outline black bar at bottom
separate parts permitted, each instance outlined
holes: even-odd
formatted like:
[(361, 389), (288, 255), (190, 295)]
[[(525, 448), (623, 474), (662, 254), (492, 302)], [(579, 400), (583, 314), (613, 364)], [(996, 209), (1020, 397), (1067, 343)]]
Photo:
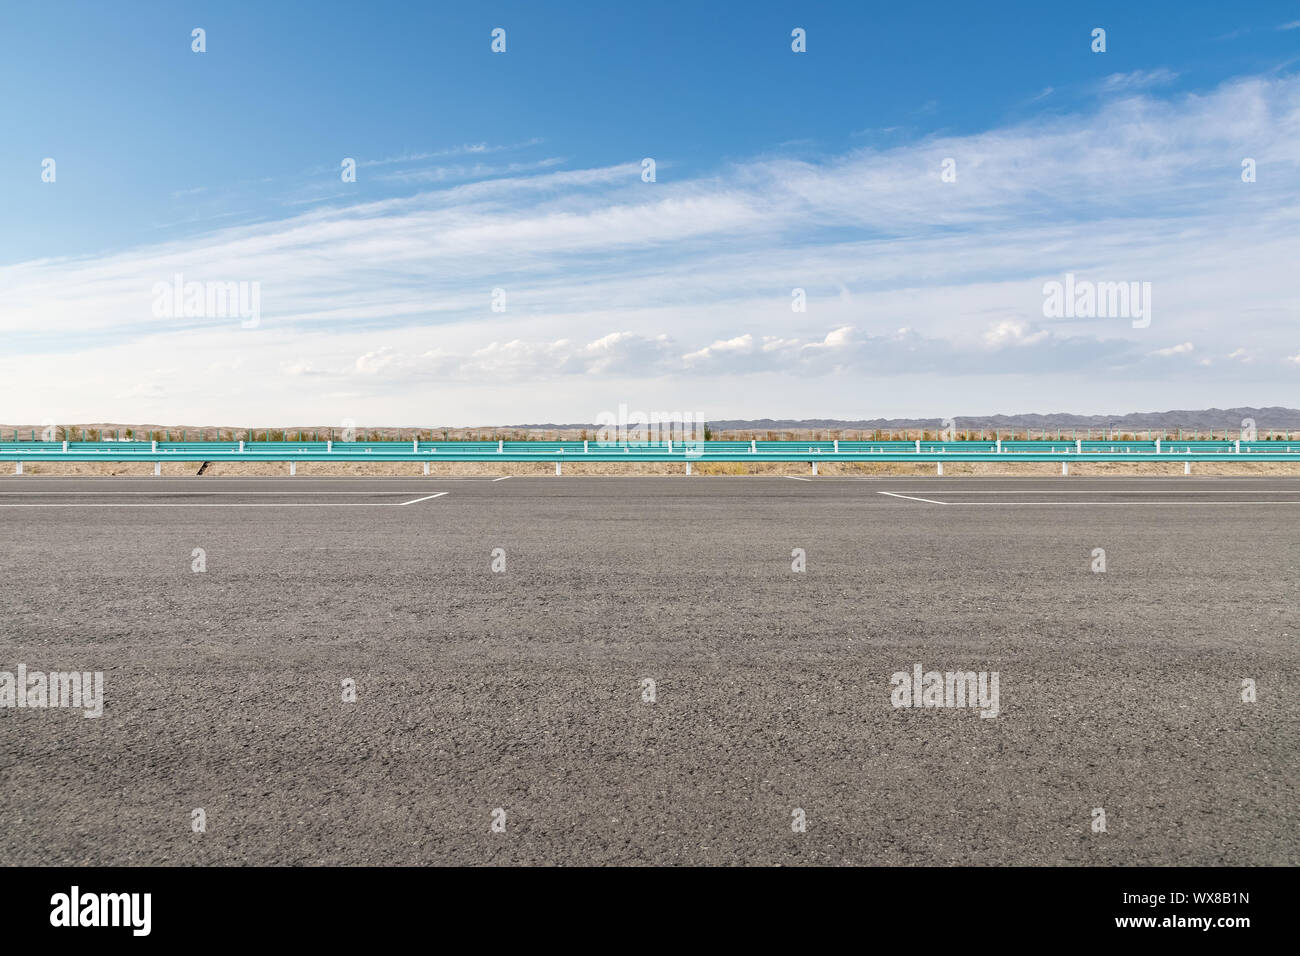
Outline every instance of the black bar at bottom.
[[(282, 868), (40, 868), (0, 870), (0, 890), (6, 903), (6, 942), (75, 936), (78, 943), (114, 938), (128, 945), (197, 939), (339, 945), (400, 942), (421, 929), (434, 929), (446, 943), (465, 931), (471, 941), (532, 932), (537, 945), (554, 936), (560, 923), (565, 937), (673, 946), (714, 934), (732, 943), (783, 928), (813, 938), (846, 932), (859, 939), (894, 940), (910, 952), (915, 945), (966, 946), (1008, 941), (1094, 938), (1187, 941), (1201, 939), (1225, 946), (1283, 932), (1289, 920), (1281, 914), (1294, 873), (1283, 868), (1037, 868), (742, 870), (707, 872), (697, 869), (549, 870), (544, 876), (521, 869)], [(699, 934), (679, 935), (687, 925), (699, 927)]]

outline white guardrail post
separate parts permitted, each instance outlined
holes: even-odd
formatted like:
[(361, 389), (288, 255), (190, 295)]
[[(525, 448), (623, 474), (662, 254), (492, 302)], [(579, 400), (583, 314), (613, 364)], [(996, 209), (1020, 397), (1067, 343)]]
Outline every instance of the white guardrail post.
[(1001, 455), (1002, 451), (1002, 441), (999, 437), (996, 442), (996, 453)]
[(239, 442), (239, 453), (243, 453), (245, 449), (245, 443), (242, 439)]
[(751, 442), (750, 453), (756, 453), (756, 441), (751, 438)]
[[(499, 438), (498, 445), (498, 453), (500, 454), (504, 452), (503, 444), (503, 440)], [(585, 448), (585, 442), (584, 444), (584, 450)]]
[(1240, 439), (1234, 441), (1234, 453), (1239, 454), (1241, 450), (1241, 444)]
[(332, 440), (327, 440), (327, 453), (332, 453)]
[(15, 462), (15, 475), (23, 475), (23, 462), (20, 460)]
[(1155, 450), (1156, 454), (1161, 454), (1161, 439), (1156, 437), (1155, 442)]
[(1076, 446), (1076, 454), (1081, 454), (1082, 450), (1081, 446), (1082, 444), (1082, 440), (1076, 440), (1075, 444)]
[[(64, 440), (62, 443), (62, 452), (66, 453), (68, 450), (68, 441)], [(156, 449), (156, 442), (155, 444), (155, 451)]]
[[(157, 449), (157, 440), (151, 442), (151, 451), (156, 453)], [(65, 452), (67, 450), (66, 445), (66, 441), (65, 443), (64, 448)]]
[(834, 442), (834, 453), (839, 454), (839, 442), (837, 438)]
[(413, 441), (413, 453), (418, 454), (419, 449), (418, 446), (418, 438)]

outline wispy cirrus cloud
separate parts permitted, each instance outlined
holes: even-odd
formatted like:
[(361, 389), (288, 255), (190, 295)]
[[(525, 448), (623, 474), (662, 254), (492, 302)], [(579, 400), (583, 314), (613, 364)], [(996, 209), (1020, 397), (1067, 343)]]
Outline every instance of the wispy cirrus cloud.
[(393, 156), (374, 159), (361, 159), (357, 165), (362, 168), (401, 164), (406, 164), (432, 160), (439, 160), (457, 156), (470, 155), (484, 155), (521, 149), (541, 144), (544, 140), (536, 137), (526, 140), (509, 144), (489, 144), (484, 142), (462, 145), (439, 150), (410, 153), (403, 153)]
[(1105, 77), (1100, 83), (1098, 88), (1103, 93), (1113, 93), (1145, 90), (1173, 83), (1180, 74), (1166, 68), (1157, 68), (1150, 70), (1140, 70), (1124, 73), (1113, 73)]
[(507, 176), (516, 176), (520, 174), (556, 168), (565, 162), (564, 158), (552, 157), (534, 161), (511, 163), (503, 165), (491, 165), (480, 163), (469, 166), (462, 164), (418, 167), (398, 170), (379, 174), (377, 178), (385, 182), (426, 184), (477, 179), (486, 179)]
[[(1288, 76), (1245, 78), (1200, 95), (1160, 99), (1141, 93), (1168, 81), (1148, 76), (1111, 86), (1125, 95), (1089, 112), (818, 158), (764, 157), (681, 179), (662, 156), (657, 183), (642, 181), (640, 159), (585, 169), (510, 163), (463, 165), (501, 175), (367, 203), (331, 197), (307, 212), (101, 256), (22, 262), (0, 268), (0, 320), (10, 349), (0, 360), (7, 407), (85, 416), (105, 402), (124, 416), (159, 419), (212, 405), (196, 388), (218, 388), (231, 409), (353, 414), (368, 403), (420, 418), (430, 404), (449, 411), (441, 420), (509, 420), (526, 389), (544, 387), (557, 417), (580, 419), (609, 404), (600, 394), (685, 393), (741, 417), (781, 395), (784, 408), (814, 411), (829, 387), (857, 404), (933, 400), (933, 389), (1000, 388), (1030, 409), (1045, 383), (1081, 411), (1102, 381), (1107, 395), (1136, 406), (1163, 387), (1170, 407), (1200, 400), (1207, 383), (1166, 370), (1160, 382), (1143, 382), (1142, 369), (1167, 368), (1190, 342), (1205, 356), (1247, 347), (1261, 357), (1247, 373), (1238, 361), (1214, 366), (1225, 388), (1295, 380), (1294, 351), (1299, 305), (1290, 280), (1300, 216), (1300, 81)], [(1042, 285), (1068, 272), (1096, 280), (1153, 282), (1156, 312), (1148, 330), (1114, 319), (1045, 320)], [(151, 311), (151, 289), (179, 273), (192, 280), (260, 282), (263, 322), (253, 331), (218, 316), (160, 319)], [(1248, 155), (1260, 164), (1256, 183), (1241, 182), (1239, 163)], [(790, 308), (795, 288), (805, 291), (807, 312)], [(956, 182), (939, 178), (946, 158), (955, 161)], [(493, 289), (505, 292), (505, 311), (493, 311)], [(142, 373), (155, 386), (146, 393), (133, 389)], [(237, 380), (207, 370), (238, 366)]]

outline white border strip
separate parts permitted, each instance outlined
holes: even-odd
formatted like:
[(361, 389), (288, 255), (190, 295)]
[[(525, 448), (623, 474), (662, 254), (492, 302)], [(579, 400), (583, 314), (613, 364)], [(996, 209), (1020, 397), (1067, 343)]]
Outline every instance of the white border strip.
[(450, 492), (441, 492), (431, 495), (401, 502), (288, 502), (278, 503), (256, 502), (228, 503), (224, 502), (210, 503), (166, 503), (93, 503), (77, 502), (44, 504), (26, 503), (0, 503), (0, 509), (11, 508), (249, 508), (334, 507), (401, 507), (430, 500), (447, 495)]
[(877, 494), (883, 495), (920, 502), (931, 503), (941, 505), (945, 505), (949, 503), (926, 498), (910, 496), (891, 492), (879, 491)]

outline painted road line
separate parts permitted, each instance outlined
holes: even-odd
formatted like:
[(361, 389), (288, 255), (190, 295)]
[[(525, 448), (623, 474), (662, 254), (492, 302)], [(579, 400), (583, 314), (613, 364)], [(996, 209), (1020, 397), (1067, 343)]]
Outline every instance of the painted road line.
[(341, 496), (358, 496), (364, 494), (377, 495), (402, 495), (409, 494), (410, 490), (400, 491), (374, 491), (370, 492), (350, 491), (287, 491), (26, 491), (18, 492), (0, 491), (0, 498), (29, 496), (34, 497), (71, 496), (92, 497), (136, 496), (159, 497), (274, 496), (292, 498), (334, 495)]
[(301, 475), (292, 477), (284, 475), (237, 475), (217, 476), (181, 475), (151, 476), (147, 474), (113, 475), (72, 475), (17, 474), (7, 473), (0, 474), (0, 479), (11, 480), (16, 484), (42, 484), (48, 482), (98, 482), (117, 483), (132, 481), (159, 483), (178, 482), (216, 485), (237, 482), (250, 482), (267, 485), (279, 482), (300, 485), (330, 482), (409, 482), (415, 484), (427, 484), (431, 482), (474, 481), (492, 482), (500, 479), (487, 476), (364, 475), (360, 476)]
[(991, 501), (935, 502), (942, 504), (959, 507), (1056, 507), (1125, 506), (1144, 507), (1167, 506), (1171, 507), (1228, 506), (1256, 507), (1266, 505), (1300, 505), (1300, 498), (1283, 500), (1220, 500), (1198, 501), (1194, 500), (1136, 501), (1026, 501), (1019, 502)]
[(249, 502), (173, 503), (169, 502), (147, 503), (105, 503), (83, 502), (53, 503), (0, 503), (0, 509), (25, 508), (282, 508), (301, 507), (338, 508), (359, 507), (399, 507), (429, 500), (449, 494), (447, 491), (403, 502), (281, 502), (277, 503), (259, 502)]
[(1091, 494), (1138, 495), (1197, 495), (1252, 494), (1300, 494), (1300, 487), (1293, 492), (1285, 489), (1254, 489), (1242, 490), (1207, 488), (1203, 489), (1162, 489), (1148, 490), (1108, 488), (1097, 488), (1089, 490), (1072, 490), (1056, 489), (1036, 490), (1022, 489), (1000, 490), (967, 490), (945, 489), (943, 493), (954, 495), (1074, 495)]
[(945, 502), (938, 501), (931, 499), (904, 495), (891, 492), (879, 491), (877, 494), (921, 502), (943, 505), (948, 504)]

